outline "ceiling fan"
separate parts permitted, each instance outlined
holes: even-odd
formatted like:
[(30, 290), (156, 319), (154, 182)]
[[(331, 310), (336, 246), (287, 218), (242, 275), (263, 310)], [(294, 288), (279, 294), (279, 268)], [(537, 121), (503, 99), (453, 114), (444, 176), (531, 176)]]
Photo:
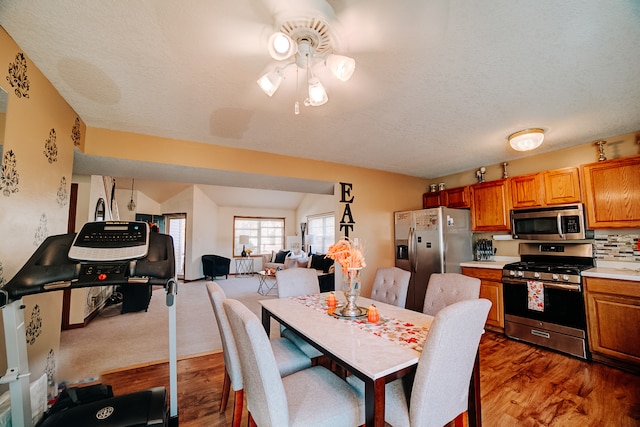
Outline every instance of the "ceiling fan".
[(323, 64), (335, 77), (343, 82), (349, 80), (355, 71), (355, 62), (353, 58), (335, 53), (339, 48), (338, 37), (330, 22), (335, 22), (335, 14), (333, 8), (324, 0), (307, 0), (300, 2), (294, 2), (279, 0), (265, 0), (265, 4), (274, 18), (274, 31), (269, 38), (267, 49), (271, 57), (277, 62), (258, 78), (257, 83), (267, 96), (272, 96), (278, 89), (285, 77), (284, 73), (287, 68), (294, 68), (296, 72), (296, 100), (294, 104), (294, 114), (300, 114), (298, 95), (300, 69), (306, 76), (308, 95), (304, 102), (305, 106), (322, 106), (329, 100), (325, 87), (312, 69)]
[[(402, 11), (383, 0), (262, 0), (267, 13), (273, 20), (272, 31), (264, 48), (274, 60), (258, 78), (257, 83), (267, 96), (273, 96), (287, 76), (296, 81), (296, 100), (294, 104), (294, 113), (299, 114), (298, 90), (301, 82), (308, 91), (304, 106), (322, 106), (328, 101), (328, 95), (323, 84), (318, 77), (331, 75), (340, 81), (348, 81), (354, 73), (357, 59), (346, 55), (356, 52), (383, 56), (393, 63), (393, 58), (410, 58), (418, 52), (436, 44), (446, 30), (449, 12), (448, 2), (444, 0), (414, 0)], [(417, 40), (414, 45), (407, 40)], [(399, 68), (405, 65), (397, 62)], [(397, 52), (405, 52), (398, 57)]]

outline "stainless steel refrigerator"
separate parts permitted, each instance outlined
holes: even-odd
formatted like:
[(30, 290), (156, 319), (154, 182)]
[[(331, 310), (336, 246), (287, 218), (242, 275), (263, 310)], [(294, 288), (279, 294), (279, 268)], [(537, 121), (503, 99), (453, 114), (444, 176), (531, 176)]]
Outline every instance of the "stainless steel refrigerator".
[(451, 272), (461, 272), (460, 263), (473, 260), (471, 225), (469, 210), (440, 207), (436, 208), (411, 211), (394, 212), (395, 234), (395, 262), (396, 266), (412, 273), (405, 307), (417, 311), (422, 311), (428, 281), (432, 273)]

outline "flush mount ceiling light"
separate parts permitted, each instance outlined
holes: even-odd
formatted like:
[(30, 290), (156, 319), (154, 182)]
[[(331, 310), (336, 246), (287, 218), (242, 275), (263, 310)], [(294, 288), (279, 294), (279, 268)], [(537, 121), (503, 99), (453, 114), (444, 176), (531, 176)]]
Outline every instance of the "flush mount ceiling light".
[[(312, 69), (317, 66), (322, 65), (329, 69), (336, 78), (342, 81), (348, 81), (355, 71), (355, 59), (346, 56), (334, 54), (334, 45), (329, 26), (324, 19), (316, 17), (305, 17), (286, 20), (269, 39), (268, 51), (274, 60), (286, 62), (281, 65), (279, 64), (265, 72), (257, 81), (258, 85), (268, 96), (272, 96), (278, 89), (284, 77), (284, 70), (291, 66), (296, 66), (296, 78), (301, 68), (306, 71), (306, 82), (308, 90), (308, 97), (304, 101), (304, 106), (319, 106), (325, 104), (328, 100), (328, 96), (323, 85)], [(294, 104), (294, 112), (299, 115), (298, 88), (298, 83), (296, 80), (296, 100)]]
[(544, 130), (539, 128), (532, 128), (519, 131), (509, 135), (508, 139), (510, 144), (512, 148), (518, 151), (528, 151), (533, 150), (539, 147), (542, 143), (544, 139)]

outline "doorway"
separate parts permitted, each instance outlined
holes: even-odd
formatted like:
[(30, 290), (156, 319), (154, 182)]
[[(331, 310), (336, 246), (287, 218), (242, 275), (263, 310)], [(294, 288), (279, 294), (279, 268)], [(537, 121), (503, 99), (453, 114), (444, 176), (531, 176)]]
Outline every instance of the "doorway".
[(164, 214), (165, 224), (166, 228), (165, 233), (172, 236), (174, 245), (174, 252), (176, 267), (176, 275), (178, 279), (184, 279), (186, 245), (186, 213), (175, 213), (171, 214)]

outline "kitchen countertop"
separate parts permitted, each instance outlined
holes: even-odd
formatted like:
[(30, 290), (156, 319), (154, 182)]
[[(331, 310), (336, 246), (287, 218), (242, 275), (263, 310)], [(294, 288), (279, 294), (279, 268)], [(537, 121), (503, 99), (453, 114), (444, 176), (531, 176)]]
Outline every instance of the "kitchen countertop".
[[(597, 261), (597, 267), (588, 270), (584, 270), (581, 274), (586, 277), (594, 277), (623, 280), (627, 280), (640, 282), (640, 263), (631, 262)], [(471, 261), (459, 263), (461, 267), (483, 268), (490, 269), (495, 269), (502, 270), (505, 264), (519, 261), (520, 257), (499, 257), (495, 256), (493, 261)]]
[(459, 263), (461, 267), (483, 268), (490, 269), (495, 269), (502, 270), (505, 264), (520, 261), (520, 257), (500, 257), (496, 256), (493, 261), (471, 261)]
[(623, 280), (627, 280), (640, 282), (640, 263), (622, 262), (617, 262), (597, 261), (597, 267), (592, 269), (586, 270), (582, 272), (582, 276)]

